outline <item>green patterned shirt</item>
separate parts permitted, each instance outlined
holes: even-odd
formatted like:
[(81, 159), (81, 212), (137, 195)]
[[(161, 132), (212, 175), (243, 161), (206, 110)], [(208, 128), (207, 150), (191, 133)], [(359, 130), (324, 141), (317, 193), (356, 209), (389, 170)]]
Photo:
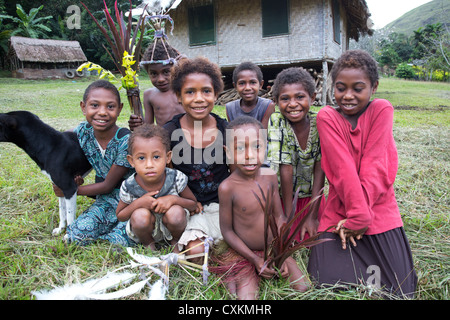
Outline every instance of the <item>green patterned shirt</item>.
[(267, 159), (270, 163), (271, 168), (277, 173), (280, 185), (280, 172), (279, 168), (280, 164), (290, 164), (293, 168), (293, 180), (294, 194), (300, 186), (299, 198), (311, 197), (312, 193), (312, 189), (314, 168), (314, 162), (321, 160), (321, 153), (320, 142), (316, 124), (316, 119), (317, 113), (311, 111), (307, 113), (310, 120), (310, 130), (307, 143), (305, 150), (301, 148), (296, 136), (289, 122), (280, 112), (278, 108), (271, 116), (268, 126), (268, 154)]

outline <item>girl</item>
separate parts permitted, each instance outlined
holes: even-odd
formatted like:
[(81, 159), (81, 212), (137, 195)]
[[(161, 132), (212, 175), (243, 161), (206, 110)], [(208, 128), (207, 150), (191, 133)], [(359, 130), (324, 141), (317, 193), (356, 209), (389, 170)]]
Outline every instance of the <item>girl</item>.
[(241, 99), (230, 102), (226, 104), (226, 110), (228, 121), (231, 121), (240, 116), (245, 115), (250, 116), (260, 121), (266, 130), (270, 116), (275, 111), (275, 103), (269, 99), (259, 97), (258, 94), (264, 83), (263, 76), (260, 68), (252, 62), (243, 62), (234, 69), (233, 74), (233, 85), (236, 89)]
[[(393, 184), (397, 173), (398, 158), (392, 130), (394, 109), (387, 100), (377, 99), (370, 101), (371, 96), (376, 92), (378, 85), (377, 63), (367, 52), (356, 50), (345, 52), (338, 60), (331, 70), (337, 108), (327, 106), (320, 110), (317, 117), (317, 125), (321, 139), (322, 149), (322, 167), (329, 182), (329, 193), (318, 230), (323, 231), (332, 226), (337, 226), (333, 233), (327, 232), (320, 237), (336, 239), (312, 248), (308, 269), (311, 274), (319, 283), (332, 285), (339, 282), (343, 283), (358, 284), (362, 282), (376, 288), (383, 288), (394, 295), (411, 297), (414, 293), (417, 281), (410, 250), (395, 197)], [(346, 251), (348, 239), (353, 244)]]
[(196, 207), (196, 201), (195, 197), (187, 186), (187, 176), (179, 171), (165, 167), (171, 160), (170, 141), (167, 131), (163, 128), (157, 125), (144, 124), (135, 129), (129, 140), (129, 149), (128, 160), (136, 172), (122, 183), (120, 191), (120, 200), (116, 211), (119, 221), (127, 221), (127, 235), (136, 242), (148, 246), (154, 251), (156, 248), (155, 241), (164, 244), (164, 242), (175, 245), (185, 228), (190, 211), (194, 211)]
[[(302, 240), (307, 232), (309, 236), (315, 235), (317, 231), (320, 200), (324, 183), (324, 174), (321, 168), (321, 152), (318, 132), (316, 126), (316, 113), (310, 111), (310, 106), (315, 98), (315, 84), (311, 75), (304, 68), (291, 68), (281, 71), (275, 81), (273, 88), (273, 94), (279, 108), (270, 118), (268, 130), (268, 159), (272, 169), (279, 174), (279, 183), (283, 205), (286, 215), (290, 214), (291, 210), (295, 209), (295, 213), (304, 210), (300, 217), (293, 223), (292, 230), (294, 230), (301, 220), (309, 212), (303, 226), (295, 237), (296, 240)], [(296, 209), (291, 207), (296, 190), (299, 190)], [(310, 207), (305, 208), (312, 198), (313, 202)]]
[(80, 145), (84, 151), (96, 174), (95, 183), (78, 187), (77, 195), (96, 196), (96, 201), (67, 228), (67, 240), (83, 245), (90, 243), (92, 240), (101, 239), (125, 246), (133, 245), (132, 241), (127, 237), (125, 229), (126, 224), (118, 222), (115, 212), (119, 201), (119, 188), (122, 180), (130, 175), (130, 165), (127, 160), (127, 146), (129, 130), (125, 128), (119, 128), (116, 123), (123, 106), (121, 102), (119, 93), (116, 87), (107, 81), (99, 80), (89, 85), (84, 94), (83, 99), (80, 103), (81, 109), (87, 120), (74, 129), (77, 134)]
[[(168, 131), (171, 138), (172, 162), (174, 167), (187, 175), (189, 179), (188, 185), (197, 199), (197, 214), (191, 216), (184, 232), (179, 240), (179, 247), (185, 246), (191, 248), (208, 237), (212, 237), (215, 241), (222, 238), (219, 225), (218, 187), (223, 180), (228, 177), (229, 173), (224, 150), (226, 121), (213, 113), (214, 103), (223, 88), (223, 84), (219, 67), (205, 58), (197, 58), (192, 60), (185, 59), (174, 67), (171, 81), (172, 87), (184, 109), (185, 113), (176, 116), (164, 126)], [(193, 254), (203, 252), (203, 247), (199, 246), (189, 252)]]

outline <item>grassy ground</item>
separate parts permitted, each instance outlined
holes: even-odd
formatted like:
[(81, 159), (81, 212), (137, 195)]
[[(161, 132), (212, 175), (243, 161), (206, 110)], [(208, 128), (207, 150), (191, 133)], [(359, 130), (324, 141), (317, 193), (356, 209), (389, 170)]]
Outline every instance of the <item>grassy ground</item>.
[[(383, 79), (376, 97), (387, 98), (396, 106), (394, 132), (400, 159), (400, 165), (395, 186), (398, 202), (412, 250), (419, 281), (416, 299), (449, 299), (450, 263), (450, 239), (449, 202), (450, 168), (449, 164), (450, 84), (445, 84), (402, 81), (391, 79)], [(49, 182), (40, 172), (38, 168), (22, 150), (9, 143), (0, 143), (0, 299), (33, 299), (31, 291), (51, 288), (85, 281), (127, 264), (129, 258), (122, 248), (100, 243), (85, 247), (65, 244), (60, 237), (52, 237), (51, 232), (58, 223), (58, 205)], [(41, 119), (59, 130), (65, 130), (75, 126), (84, 119), (78, 105), (88, 81), (27, 81), (0, 77), (0, 113), (15, 110), (29, 110), (39, 115)], [(362, 286), (346, 292), (327, 289), (312, 289), (303, 294), (295, 293), (282, 281), (262, 281), (259, 298), (268, 300), (321, 299), (377, 299), (376, 295)], [(208, 286), (203, 286), (173, 266), (168, 299), (210, 300), (231, 298), (215, 277), (211, 277)], [(294, 255), (302, 269), (306, 269), (308, 252), (303, 251)], [(119, 119), (119, 125), (126, 126), (129, 113), (128, 105), (123, 94), (125, 107)], [(92, 200), (78, 197), (78, 214), (88, 207)], [(147, 298), (145, 291), (130, 298), (137, 299)], [(226, 115), (222, 107), (216, 107), (215, 112), (222, 116)], [(150, 255), (150, 251), (138, 246), (137, 252)], [(150, 81), (144, 80), (141, 85), (145, 88), (150, 87)]]

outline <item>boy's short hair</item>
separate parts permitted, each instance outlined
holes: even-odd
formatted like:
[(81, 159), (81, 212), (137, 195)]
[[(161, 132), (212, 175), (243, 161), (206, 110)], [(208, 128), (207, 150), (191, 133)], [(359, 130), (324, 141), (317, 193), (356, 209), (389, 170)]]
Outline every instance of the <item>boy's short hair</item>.
[(333, 66), (331, 72), (331, 77), (334, 84), (336, 79), (340, 71), (347, 68), (356, 69), (360, 69), (366, 72), (367, 75), (371, 82), (372, 86), (379, 80), (378, 67), (376, 60), (367, 52), (362, 50), (348, 50), (341, 55)]
[(93, 82), (85, 89), (85, 91), (83, 97), (83, 102), (86, 102), (88, 98), (90, 93), (92, 90), (101, 88), (107, 90), (111, 91), (117, 98), (119, 104), (120, 106), (121, 102), (120, 94), (116, 86), (106, 80), (98, 80)]
[(276, 79), (272, 88), (272, 93), (275, 100), (278, 101), (281, 89), (284, 85), (297, 83), (302, 84), (304, 88), (308, 93), (311, 98), (314, 94), (316, 89), (314, 79), (308, 71), (301, 67), (292, 67), (282, 71), (277, 75)]
[[(243, 116), (238, 117), (227, 124), (226, 130), (233, 130), (237, 129), (242, 126), (247, 125), (251, 125), (255, 127), (260, 133), (261, 131), (259, 130), (264, 130), (264, 134), (266, 132), (261, 122), (255, 118), (250, 116), (243, 115)], [(229, 143), (234, 143), (233, 139), (227, 139), (227, 146), (228, 144)], [(267, 144), (266, 138), (262, 140)]]
[(238, 79), (238, 76), (241, 71), (248, 70), (253, 71), (256, 73), (259, 83), (261, 83), (263, 79), (263, 75), (261, 70), (260, 67), (253, 63), (254, 62), (246, 61), (248, 62), (243, 62), (240, 64), (234, 69), (232, 79), (233, 83), (237, 83)]
[(128, 141), (128, 154), (132, 156), (134, 142), (137, 137), (148, 139), (155, 137), (160, 138), (162, 142), (166, 149), (166, 152), (169, 152), (171, 149), (170, 139), (168, 131), (164, 128), (158, 125), (152, 124), (148, 124), (144, 123), (144, 124), (136, 128), (131, 134)]
[[(180, 54), (177, 50), (167, 43), (163, 44), (162, 40), (155, 39), (156, 43), (152, 42), (147, 48), (142, 57), (142, 61), (160, 61), (167, 60), (173, 58), (173, 59), (177, 58)], [(147, 73), (150, 65), (151, 64), (147, 63), (143, 65)]]
[(227, 129), (234, 129), (241, 126), (248, 125), (253, 125), (259, 129), (264, 129), (264, 128), (261, 122), (255, 118), (250, 116), (244, 115), (241, 116), (236, 118), (230, 122), (228, 124), (226, 128)]
[(175, 65), (172, 71), (171, 83), (172, 89), (176, 94), (181, 94), (181, 90), (186, 76), (196, 73), (205, 74), (210, 77), (214, 90), (214, 94), (217, 95), (223, 90), (224, 84), (222, 78), (222, 74), (220, 69), (218, 65), (203, 57), (200, 57), (192, 59), (184, 59), (179, 61), (177, 65)]

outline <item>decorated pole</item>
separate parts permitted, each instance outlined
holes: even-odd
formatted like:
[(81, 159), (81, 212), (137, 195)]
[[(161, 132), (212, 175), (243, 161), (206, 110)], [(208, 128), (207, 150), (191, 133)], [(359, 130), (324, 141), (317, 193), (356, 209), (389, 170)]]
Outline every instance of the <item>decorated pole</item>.
[(103, 9), (108, 27), (112, 37), (110, 37), (106, 28), (102, 26), (89, 10), (83, 2), (81, 2), (84, 7), (100, 29), (109, 45), (109, 49), (104, 47), (114, 62), (121, 75), (122, 88), (126, 89), (128, 99), (132, 112), (137, 115), (142, 117), (143, 114), (142, 109), (137, 71), (138, 72), (141, 47), (145, 28), (145, 7), (139, 18), (137, 25), (133, 28), (132, 21), (132, 4), (130, 0), (130, 9), (127, 22), (125, 22), (123, 12), (118, 11), (117, 0), (115, 3), (115, 14), (116, 22), (112, 17), (104, 1), (105, 8)]

